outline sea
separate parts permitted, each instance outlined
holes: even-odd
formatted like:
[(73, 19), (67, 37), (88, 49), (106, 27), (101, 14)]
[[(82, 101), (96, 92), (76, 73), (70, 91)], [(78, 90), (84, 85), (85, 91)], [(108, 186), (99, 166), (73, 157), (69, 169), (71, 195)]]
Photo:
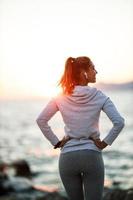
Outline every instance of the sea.
[[(29, 165), (31, 170), (37, 176), (33, 176), (32, 180), (35, 185), (44, 185), (50, 187), (58, 187), (59, 191), (63, 191), (64, 189), (59, 175), (58, 164), (60, 149), (53, 149), (53, 147), (50, 143), (44, 136), (38, 127), (36, 123), (36, 119), (40, 113), (47, 104), (51, 97), (47, 98), (35, 99), (30, 99), (0, 100), (0, 162), (10, 163), (17, 160), (23, 159), (27, 161)], [(122, 89), (118, 90), (105, 90), (104, 93), (109, 96), (116, 106), (118, 110), (125, 119), (125, 127), (111, 146), (109, 146), (102, 151), (105, 168), (105, 185), (109, 185), (126, 189), (133, 187), (133, 90), (129, 89)], [(54, 132), (60, 140), (64, 135), (64, 124), (61, 116), (58, 111), (49, 122), (49, 124)], [(105, 113), (101, 112), (100, 119), (100, 126), (101, 139), (103, 139), (108, 133), (112, 126), (112, 124), (108, 118)], [(14, 172), (13, 170), (9, 170), (9, 176), (12, 176)]]

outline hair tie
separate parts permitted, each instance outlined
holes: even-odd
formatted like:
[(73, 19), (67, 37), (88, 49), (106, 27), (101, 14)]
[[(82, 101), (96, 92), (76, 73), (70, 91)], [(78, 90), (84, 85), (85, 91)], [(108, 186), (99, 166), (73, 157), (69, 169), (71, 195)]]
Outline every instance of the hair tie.
[(75, 58), (71, 58), (71, 63), (74, 63), (75, 62)]

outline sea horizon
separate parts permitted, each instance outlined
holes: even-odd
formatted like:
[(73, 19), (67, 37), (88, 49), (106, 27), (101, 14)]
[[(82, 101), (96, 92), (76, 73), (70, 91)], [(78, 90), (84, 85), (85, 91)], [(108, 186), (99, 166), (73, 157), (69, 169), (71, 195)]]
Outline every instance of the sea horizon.
[[(95, 87), (98, 89), (105, 91), (108, 90), (106, 91), (111, 90), (111, 91), (122, 90), (133, 90), (133, 81), (129, 81), (125, 82), (121, 82), (117, 83), (109, 82), (111, 83), (104, 82), (100, 82), (92, 84), (88, 84), (88, 86)], [(28, 100), (34, 100), (49, 99), (53, 97), (55, 95), (45, 95), (45, 91), (44, 94), (40, 95), (32, 94), (27, 94), (27, 93), (20, 95), (8, 95), (10, 96), (3, 94), (3, 95), (1, 94), (0, 96), (0, 100)], [(55, 87), (57, 86), (52, 86)]]

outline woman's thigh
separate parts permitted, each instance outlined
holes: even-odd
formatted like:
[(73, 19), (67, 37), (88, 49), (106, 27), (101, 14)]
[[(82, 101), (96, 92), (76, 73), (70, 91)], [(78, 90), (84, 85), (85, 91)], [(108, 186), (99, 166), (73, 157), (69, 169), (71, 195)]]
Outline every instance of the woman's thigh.
[(93, 199), (97, 200), (101, 200), (103, 195), (104, 181), (104, 164), (101, 152), (91, 151), (88, 150), (88, 153), (87, 151), (85, 152), (84, 153), (82, 157), (82, 162), (81, 169), (83, 173), (83, 181), (84, 191), (85, 199), (93, 200)]
[(79, 163), (78, 162), (78, 153), (77, 151), (75, 155), (75, 152), (71, 152), (67, 153), (60, 155), (59, 160), (59, 171), (62, 182), (64, 186), (69, 199), (72, 200), (82, 200), (84, 199), (83, 192), (82, 176), (81, 176)]

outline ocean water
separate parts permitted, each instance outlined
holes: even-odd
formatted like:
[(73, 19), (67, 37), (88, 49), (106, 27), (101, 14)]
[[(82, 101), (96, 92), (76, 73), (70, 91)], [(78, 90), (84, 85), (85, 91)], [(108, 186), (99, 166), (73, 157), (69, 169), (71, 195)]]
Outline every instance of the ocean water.
[[(57, 186), (61, 192), (63, 190), (63, 186), (59, 175), (58, 166), (58, 161), (60, 150), (54, 150), (52, 146), (45, 138), (36, 124), (36, 119), (39, 114), (46, 105), (49, 99), (45, 99), (41, 100), (1, 100), (0, 103), (0, 160), (9, 163), (18, 159), (25, 159), (29, 164), (32, 171), (36, 173), (36, 175), (33, 179), (33, 183), (38, 185)], [(120, 90), (112, 91), (106, 90), (108, 91), (104, 91), (113, 101), (121, 114), (125, 119), (125, 126), (123, 130), (115, 141), (112, 145), (103, 150), (103, 156), (105, 167), (105, 179), (106, 183), (113, 183), (117, 184), (120, 188), (128, 188), (133, 186), (133, 114), (133, 108), (132, 104), (133, 100), (133, 90)], [(61, 139), (64, 134), (64, 125), (59, 111), (49, 122), (55, 134)], [(101, 114), (100, 123), (101, 139), (107, 134), (112, 126), (112, 124), (103, 112)], [(9, 171), (9, 175), (13, 175), (13, 171)]]

